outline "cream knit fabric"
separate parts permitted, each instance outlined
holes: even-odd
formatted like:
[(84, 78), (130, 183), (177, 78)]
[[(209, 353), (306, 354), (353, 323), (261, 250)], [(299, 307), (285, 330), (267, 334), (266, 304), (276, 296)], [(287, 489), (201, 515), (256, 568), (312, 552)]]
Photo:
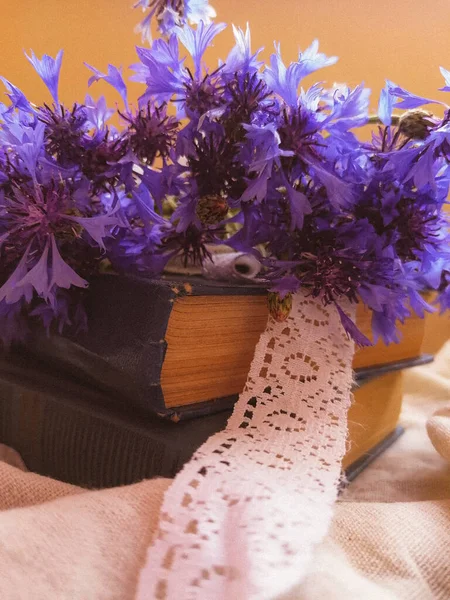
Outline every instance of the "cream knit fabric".
[[(312, 565), (303, 584), (280, 598), (284, 600), (447, 600), (450, 596), (449, 550), (450, 546), (450, 466), (434, 449), (426, 433), (425, 421), (450, 400), (450, 342), (442, 351), (434, 365), (416, 368), (406, 375), (407, 394), (402, 419), (407, 431), (403, 437), (353, 482), (337, 505), (331, 530), (323, 543), (317, 548)], [(159, 507), (170, 480), (153, 480), (126, 487), (96, 492), (88, 492), (0, 463), (0, 599), (5, 600), (132, 600), (135, 596), (139, 570), (144, 560), (146, 549), (157, 527)]]
[(445, 408), (437, 411), (427, 422), (427, 428), (428, 434), (435, 448), (443, 458), (450, 462), (450, 405)]

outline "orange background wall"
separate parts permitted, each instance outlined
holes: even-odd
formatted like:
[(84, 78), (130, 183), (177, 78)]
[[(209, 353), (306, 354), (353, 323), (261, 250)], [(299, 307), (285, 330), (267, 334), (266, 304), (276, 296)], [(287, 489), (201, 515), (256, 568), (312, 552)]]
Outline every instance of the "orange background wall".
[[(341, 57), (336, 65), (310, 77), (310, 84), (316, 76), (329, 82), (345, 82), (353, 86), (363, 81), (373, 89), (372, 108), (376, 107), (379, 90), (388, 78), (418, 94), (450, 102), (450, 95), (437, 91), (443, 84), (438, 68), (441, 64), (450, 70), (450, 0), (306, 0), (214, 0), (213, 4), (220, 20), (242, 26), (250, 21), (254, 48), (265, 46), (264, 57), (268, 57), (273, 47), (273, 41), (280, 40), (285, 61), (294, 60), (299, 48), (304, 49), (316, 36), (320, 41), (321, 49), (328, 54)], [(134, 46), (141, 43), (140, 38), (132, 32), (142, 13), (131, 9), (134, 0), (0, 0), (2, 27), (0, 51), (0, 73), (18, 86), (36, 103), (50, 100), (49, 94), (23, 55), (23, 51), (31, 48), (40, 56), (45, 52), (54, 56), (60, 48), (65, 50), (60, 91), (61, 100), (67, 104), (84, 98), (89, 71), (83, 66), (83, 60), (103, 70), (108, 62), (126, 67), (136, 61)], [(427, 319), (426, 349), (432, 351), (450, 336), (450, 317)], [(232, 32), (227, 30), (218, 37), (207, 58), (211, 65), (216, 65), (219, 56), (225, 57), (232, 41)], [(103, 82), (91, 89), (94, 96), (104, 93), (111, 104), (118, 100), (118, 95)], [(135, 84), (130, 87), (131, 97), (135, 99), (141, 92), (141, 86)]]
[[(251, 24), (254, 47), (265, 46), (266, 57), (272, 50), (274, 40), (280, 40), (286, 61), (294, 59), (298, 48), (304, 48), (317, 36), (325, 53), (340, 56), (339, 62), (319, 75), (330, 83), (337, 81), (355, 85), (363, 81), (377, 93), (386, 77), (420, 94), (444, 99), (446, 95), (435, 91), (443, 84), (438, 68), (441, 64), (450, 70), (450, 0), (317, 0), (214, 0), (213, 4), (220, 20), (244, 27), (248, 20)], [(88, 72), (82, 63), (86, 60), (101, 70), (108, 62), (125, 66), (135, 62), (134, 44), (140, 44), (140, 38), (132, 32), (142, 13), (132, 9), (133, 0), (0, 0), (2, 23), (0, 73), (20, 87), (38, 103), (49, 96), (23, 55), (23, 50), (33, 49), (39, 56), (46, 52), (54, 55), (61, 47), (65, 49), (62, 77), (61, 98), (66, 104), (84, 97)], [(226, 31), (216, 38), (216, 47), (209, 52), (209, 62), (216, 64), (218, 56), (226, 53), (231, 43), (232, 31)], [(116, 101), (117, 95), (98, 84), (95, 94), (105, 90), (109, 100)], [(136, 85), (132, 88), (132, 96), (138, 96), (140, 87)], [(376, 106), (375, 96), (371, 104)]]

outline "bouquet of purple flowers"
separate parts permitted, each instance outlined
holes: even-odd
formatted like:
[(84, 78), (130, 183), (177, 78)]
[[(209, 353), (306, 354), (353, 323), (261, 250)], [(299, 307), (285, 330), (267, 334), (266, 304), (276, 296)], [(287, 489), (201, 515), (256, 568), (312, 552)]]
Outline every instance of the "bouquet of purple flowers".
[[(223, 243), (238, 251), (254, 254), (263, 264), (268, 287), (281, 302), (301, 287), (327, 305), (334, 305), (348, 334), (360, 345), (370, 344), (339, 305), (342, 299), (364, 303), (372, 310), (373, 337), (397, 342), (396, 323), (407, 318), (411, 310), (421, 315), (431, 308), (419, 294), (425, 287), (439, 290), (440, 309), (450, 308), (450, 241), (444, 209), (450, 178), (450, 109), (445, 105), (443, 119), (418, 107), (435, 102), (388, 82), (380, 96), (377, 130), (370, 143), (360, 142), (354, 130), (369, 123), (369, 90), (361, 85), (353, 89), (338, 84), (328, 90), (318, 83), (307, 89), (300, 87), (304, 77), (338, 60), (320, 53), (316, 41), (286, 67), (278, 44), (267, 66), (251, 48), (250, 31), (233, 28), (236, 43), (222, 63), (211, 69), (203, 61), (204, 52), (226, 25), (209, 22), (214, 13), (205, 0), (140, 0), (137, 5), (149, 11), (140, 27), (147, 38), (155, 18), (163, 35), (144, 47), (138, 47), (133, 79), (143, 84), (137, 107), (131, 107), (121, 70), (109, 64), (106, 74), (87, 64), (92, 73), (87, 85), (103, 79), (116, 89), (121, 98), (120, 129), (109, 124), (114, 112), (101, 97), (64, 107), (57, 94), (62, 58), (26, 56), (48, 88), (54, 102), (37, 107), (12, 83), (2, 78), (10, 102), (0, 105), (0, 335), (5, 345), (25, 337), (32, 321), (40, 321), (45, 328), (78, 329), (89, 326), (82, 306), (90, 278), (105, 271), (158, 277), (172, 258), (181, 256), (185, 262), (201, 263), (210, 259), (209, 246)], [(450, 91), (450, 72), (441, 69), (447, 86), (442, 89)]]

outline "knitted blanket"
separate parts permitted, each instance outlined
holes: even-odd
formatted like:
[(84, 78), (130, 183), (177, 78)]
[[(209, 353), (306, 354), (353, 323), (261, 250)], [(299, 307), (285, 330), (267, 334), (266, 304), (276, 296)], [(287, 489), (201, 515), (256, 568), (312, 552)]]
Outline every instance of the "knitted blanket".
[[(302, 584), (282, 598), (303, 600), (360, 598), (369, 599), (445, 599), (450, 597), (450, 564), (447, 557), (450, 543), (450, 348), (449, 341), (432, 365), (416, 368), (405, 374), (406, 392), (402, 421), (406, 434), (354, 482), (343, 495), (337, 505), (331, 530), (323, 543), (317, 548), (312, 566)], [(0, 451), (3, 460), (0, 464), (0, 597), (4, 600), (132, 600), (136, 594), (139, 572), (153, 534), (157, 530), (159, 509), (170, 480), (156, 479), (125, 487), (98, 491), (88, 491), (27, 472), (20, 460), (11, 450), (3, 447)]]

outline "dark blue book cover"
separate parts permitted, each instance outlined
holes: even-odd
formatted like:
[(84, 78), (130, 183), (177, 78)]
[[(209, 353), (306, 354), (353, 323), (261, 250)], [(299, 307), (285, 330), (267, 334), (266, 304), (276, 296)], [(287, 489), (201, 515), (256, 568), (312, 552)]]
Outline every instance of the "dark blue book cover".
[(187, 295), (196, 296), (219, 296), (266, 295), (266, 289), (253, 284), (238, 285), (206, 280), (199, 277), (161, 279), (157, 280), (134, 277), (122, 277), (111, 275), (104, 275), (91, 282), (86, 306), (89, 324), (88, 332), (74, 336), (53, 334), (47, 335), (42, 331), (35, 331), (28, 344), (16, 351), (24, 356), (30, 355), (41, 360), (45, 367), (91, 385), (98, 389), (112, 392), (122, 397), (124, 401), (138, 408), (177, 420), (180, 415), (185, 418), (221, 410), (234, 402), (236, 396), (214, 399), (187, 406), (180, 410), (166, 408), (161, 381), (161, 372), (167, 349), (166, 332), (175, 301)]
[[(86, 306), (89, 322), (88, 332), (76, 336), (49, 334), (37, 329), (27, 345), (16, 350), (19, 355), (36, 359), (48, 370), (64, 377), (69, 377), (88, 388), (107, 392), (113, 402), (177, 421), (221, 411), (231, 407), (237, 399), (236, 393), (214, 398), (209, 398), (197, 403), (185, 403), (170, 407), (166, 405), (161, 375), (168, 345), (166, 335), (175, 302), (187, 296), (266, 296), (267, 290), (259, 285), (216, 282), (198, 277), (173, 277), (158, 280), (110, 275), (104, 275), (91, 282)], [(394, 364), (358, 369), (355, 376), (359, 380), (408, 365), (412, 361), (401, 361)], [(205, 327), (205, 337), (210, 333), (203, 322), (198, 327)], [(235, 349), (239, 352), (239, 339)]]
[[(146, 478), (175, 476), (192, 455), (211, 435), (225, 428), (231, 409), (189, 420), (174, 423), (128, 405), (115, 403), (111, 396), (46, 370), (36, 361), (17, 356), (8, 361), (0, 360), (0, 442), (16, 449), (21, 455), (28, 469), (43, 475), (84, 487), (99, 488), (130, 484)], [(346, 470), (346, 480), (350, 481), (399, 435), (401, 429), (397, 428), (380, 443), (359, 459)], [(359, 384), (363, 386), (367, 379), (362, 379)]]

